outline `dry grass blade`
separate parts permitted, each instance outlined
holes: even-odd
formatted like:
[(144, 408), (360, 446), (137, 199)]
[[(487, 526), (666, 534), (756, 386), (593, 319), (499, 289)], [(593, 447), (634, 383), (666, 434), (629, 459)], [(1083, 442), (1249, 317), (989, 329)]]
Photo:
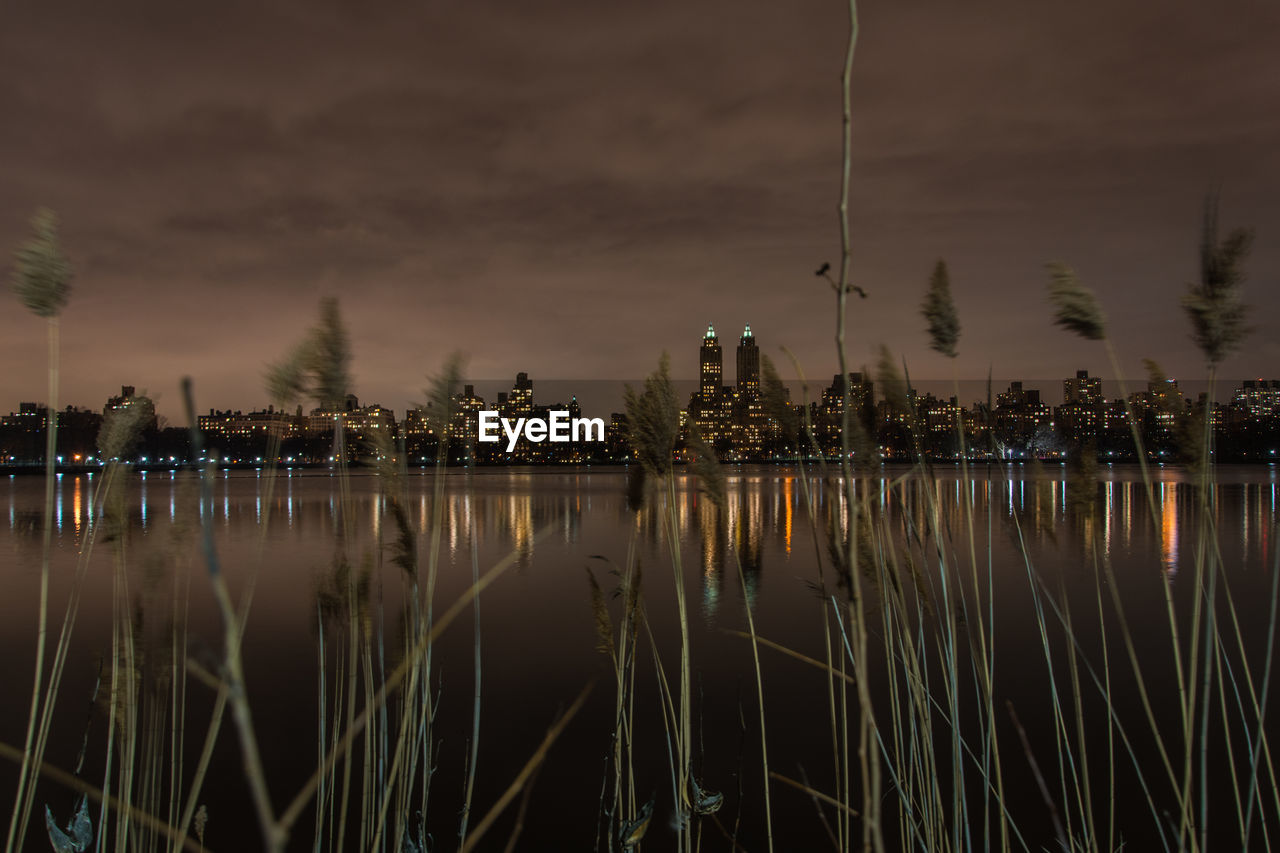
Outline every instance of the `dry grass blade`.
[(1056, 836), (1062, 849), (1073, 849), (1067, 844), (1065, 831), (1060, 818), (1058, 809), (1052, 798), (1045, 779), (1036, 760), (1028, 737), (1018, 718), (1012, 702), (1006, 699), (1006, 707), (1017, 732), (1035, 779), (1043, 801), (1050, 812)]
[(593, 682), (586, 685), (569, 708), (548, 730), (542, 742), (506, 790), (499, 798), (484, 817), (474, 828), (461, 849), (461, 853), (473, 850), (479, 841), (534, 773), (545, 759), (549, 749), (584, 704), (594, 686)]
[(783, 783), (807, 794), (814, 798), (844, 811), (853, 816), (858, 816), (858, 812), (847, 805), (801, 782), (771, 770), (769, 774), (770, 778)]
[[(57, 444), (57, 402), (59, 383), (59, 315), (67, 300), (72, 272), (70, 264), (61, 250), (57, 237), (57, 219), (51, 210), (41, 209), (31, 221), (35, 236), (17, 251), (12, 279), (15, 292), (28, 309), (47, 320), (48, 364), (48, 392), (45, 437), (45, 496), (36, 654), (25, 747), (5, 849), (10, 850), (22, 846), (34, 800), (35, 772), (32, 768), (42, 760), (43, 747), (35, 738), (36, 722), (41, 713), (40, 698), (48, 623), (48, 603), (54, 504), (55, 460)], [(45, 703), (43, 727), (47, 722), (51, 708)]]
[[(757, 690), (759, 713), (762, 759), (762, 767), (764, 778), (764, 796), (767, 849), (772, 853), (773, 849), (773, 829), (772, 810), (769, 780), (768, 746), (763, 683), (754, 618), (749, 602), (745, 609), (751, 643)], [(745, 590), (747, 586), (740, 560), (734, 560), (737, 564), (739, 580)], [(695, 794), (699, 793), (697, 784), (691, 780)]]
[[(757, 635), (754, 640), (762, 645), (842, 679), (850, 684), (855, 684), (855, 679), (851, 676), (838, 671), (824, 662), (803, 654), (781, 644)], [(726, 630), (725, 633), (749, 640), (753, 639), (751, 634), (737, 630)]]
[[(242, 655), (240, 649), (240, 621), (231, 600), (225, 577), (222, 573), (209, 521), (213, 513), (207, 510), (213, 503), (211, 478), (206, 470), (200, 481), (202, 516), (206, 521), (201, 525), (201, 541), (208, 575), (222, 619), (224, 654), (224, 662), (234, 720), (240, 736), (241, 753), (246, 775), (263, 835), (264, 847), (271, 851), (278, 851), (284, 848), (285, 835), (275, 818), (244, 683)], [(183, 401), (189, 423), (192, 449), (197, 458), (203, 455), (203, 438), (196, 418), (191, 378), (185, 376), (182, 382)]]
[[(473, 599), (520, 559), (522, 553), (517, 550), (508, 554), (462, 594), (434, 623), (432, 627), (404, 657), (394, 670), (388, 674), (381, 688), (361, 712), (355, 717), (309, 780), (304, 784), (288, 807), (282, 811), (277, 823), (280, 832), (286, 832), (295, 823), (318, 788), (321, 779), (350, 748), (355, 739), (408, 675), (413, 666), (413, 661), (425, 651), (470, 604)], [(556, 529), (557, 524), (553, 522), (539, 530), (531, 540), (534, 545)]]

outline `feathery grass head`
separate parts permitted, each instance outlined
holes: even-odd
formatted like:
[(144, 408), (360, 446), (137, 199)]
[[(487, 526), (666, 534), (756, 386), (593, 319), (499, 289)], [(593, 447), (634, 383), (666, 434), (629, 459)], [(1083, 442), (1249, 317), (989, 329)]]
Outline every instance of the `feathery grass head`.
[(765, 415), (778, 425), (784, 446), (790, 447), (794, 445), (800, 433), (800, 414), (798, 409), (792, 405), (785, 385), (781, 379), (774, 364), (768, 356), (761, 354), (761, 399)]
[(347, 333), (341, 319), (338, 302), (335, 298), (324, 298), (320, 304), (320, 320), (282, 362), (269, 365), (264, 376), (266, 389), (272, 400), (283, 408), (303, 397), (310, 397), (322, 408), (336, 410), (343, 408), (351, 382), (349, 372), (351, 357)]
[[(1169, 377), (1155, 360), (1145, 357), (1142, 362), (1147, 374), (1149, 388), (1165, 389), (1170, 383)], [(1159, 410), (1175, 417), (1184, 414), (1184, 410), (1169, 393), (1158, 393), (1154, 400), (1156, 406)]]
[(208, 811), (206, 805), (201, 804), (194, 817), (193, 826), (199, 840), (202, 846), (204, 839), (204, 835), (208, 820)]
[(1158, 362), (1150, 358), (1145, 358), (1141, 360), (1147, 375), (1147, 380), (1150, 385), (1162, 385), (1168, 381), (1168, 377)]
[(945, 261), (939, 260), (936, 265), (920, 311), (927, 322), (932, 349), (950, 358), (955, 358), (958, 354), (956, 348), (960, 331), (960, 324), (951, 294), (948, 273)]
[(881, 385), (885, 399), (895, 412), (910, 413), (910, 404), (908, 398), (907, 383), (899, 369), (898, 365), (887, 345), (881, 344), (877, 364), (877, 380)]
[(1050, 272), (1049, 297), (1055, 308), (1054, 323), (1089, 340), (1102, 340), (1106, 338), (1105, 318), (1094, 294), (1081, 284), (1074, 270), (1061, 261), (1055, 261), (1046, 265)]
[(726, 489), (724, 474), (713, 448), (702, 436), (695, 425), (691, 427), (688, 440), (688, 449), (692, 456), (692, 468), (699, 481), (703, 493), (707, 495), (713, 505), (723, 507), (725, 503)]
[(453, 352), (447, 358), (440, 372), (430, 377), (428, 386), (425, 390), (427, 404), (424, 413), (425, 420), (429, 428), (442, 438), (448, 436), (455, 408), (455, 397), (459, 392), (466, 363), (466, 357), (461, 352)]
[(644, 380), (643, 391), (637, 392), (628, 385), (624, 396), (631, 446), (637, 459), (648, 474), (660, 477), (670, 472), (672, 467), (672, 456), (679, 430), (679, 411), (669, 372), (669, 355), (664, 351), (659, 361), (658, 369)]
[(62, 250), (57, 235), (58, 218), (52, 210), (42, 208), (33, 216), (31, 223), (33, 236), (16, 251), (12, 280), (14, 292), (28, 309), (37, 315), (46, 318), (57, 317), (67, 302), (73, 271), (72, 265)]
[(129, 455), (138, 441), (147, 420), (146, 405), (139, 401), (130, 400), (123, 405), (113, 408), (106, 412), (97, 437), (97, 444), (100, 457), (105, 460), (122, 459)]
[(395, 446), (395, 442), (387, 430), (374, 430), (372, 435), (367, 441), (375, 460), (374, 466), (380, 481), (388, 512), (394, 525), (392, 537), (384, 545), (392, 564), (398, 566), (410, 577), (416, 577), (418, 565), (417, 550), (417, 531), (405, 506), (405, 495), (403, 471), (404, 463)]
[(1217, 365), (1241, 344), (1249, 330), (1244, 324), (1247, 308), (1240, 300), (1240, 287), (1246, 277), (1242, 266), (1252, 246), (1253, 234), (1250, 229), (1236, 228), (1223, 241), (1218, 239), (1218, 200), (1214, 194), (1206, 198), (1200, 252), (1200, 283), (1190, 285), (1181, 302), (1192, 324), (1192, 337), (1210, 365)]
[(281, 362), (269, 365), (264, 374), (264, 381), (270, 400), (282, 409), (288, 407), (307, 395), (308, 389), (306, 373), (307, 344), (303, 341)]
[(613, 633), (613, 623), (604, 599), (603, 593), (591, 569), (587, 566), (586, 571), (589, 582), (593, 615), (596, 634), (596, 651), (613, 657), (615, 653), (615, 647)]
[(322, 300), (320, 306), (320, 322), (311, 330), (307, 367), (313, 379), (313, 394), (323, 408), (339, 408), (344, 404), (350, 384), (349, 367), (351, 358), (347, 332), (341, 320), (337, 298), (328, 297)]

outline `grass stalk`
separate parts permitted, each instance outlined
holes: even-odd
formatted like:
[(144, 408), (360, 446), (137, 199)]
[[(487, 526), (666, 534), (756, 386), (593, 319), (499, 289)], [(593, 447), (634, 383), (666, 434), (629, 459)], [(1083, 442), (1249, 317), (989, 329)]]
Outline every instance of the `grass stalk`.
[(35, 793), (36, 774), (33, 768), (40, 765), (43, 756), (34, 749), (37, 718), (40, 712), (40, 693), (44, 671), (44, 660), (48, 623), (49, 580), (54, 520), (54, 496), (56, 485), (56, 455), (57, 403), (59, 383), (59, 319), (56, 314), (47, 318), (48, 370), (48, 399), (46, 413), (45, 490), (39, 601), (34, 673), (23, 759), (6, 844), (6, 853), (12, 853), (22, 847)]
[[(770, 791), (770, 778), (768, 754), (764, 691), (759, 656), (759, 646), (751, 606), (748, 601), (745, 608), (752, 648), (761, 730), (762, 765), (767, 847), (769, 851), (773, 851), (773, 824)], [(740, 560), (735, 551), (735, 561), (742, 586), (746, 590), (746, 583)]]
[[(466, 847), (467, 829), (476, 774), (480, 736), (482, 669), (481, 646), (480, 597), (474, 598), (474, 670), (473, 717), (472, 735), (470, 745), (459, 841), (460, 846)], [(479, 580), (478, 546), (473, 534), (471, 538), (471, 546), (472, 582), (474, 586)]]
[(580, 711), (595, 684), (587, 683), (567, 710), (548, 729), (541, 743), (504, 792), (480, 821), (475, 826), (466, 842), (462, 847), (460, 853), (467, 853), (475, 847), (516, 795), (529, 781), (545, 759), (551, 747), (576, 714)]

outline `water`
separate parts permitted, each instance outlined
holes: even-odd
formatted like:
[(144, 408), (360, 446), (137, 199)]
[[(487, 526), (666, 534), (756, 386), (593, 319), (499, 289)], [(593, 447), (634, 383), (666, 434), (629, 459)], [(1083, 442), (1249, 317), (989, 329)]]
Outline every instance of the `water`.
[[(1164, 589), (1181, 615), (1191, 612), (1205, 519), (1212, 519), (1247, 658), (1260, 680), (1275, 561), (1277, 470), (1273, 467), (1222, 468), (1209, 516), (1198, 515), (1199, 493), (1179, 469), (1156, 469), (1150, 503), (1136, 469), (1102, 467), (1096, 487), (1080, 490), (1058, 467), (981, 469), (964, 481), (957, 467), (938, 468), (926, 489), (903, 468), (858, 485), (877, 507), (900, 579), (936, 560), (928, 493), (936, 494), (945, 559), (971, 584), (970, 529), (979, 580), (994, 600), (997, 716), (1010, 801), (1020, 832), (1033, 849), (1054, 843), (1052, 821), (1005, 707), (1012, 702), (1043, 775), (1058, 780), (1051, 694), (1032, 584), (1053, 627), (1060, 625), (1048, 601), (1069, 606), (1082, 657), (1103, 677), (1099, 622), (1105, 623), (1115, 703), (1133, 740), (1134, 759), (1114, 744), (1120, 776), (1116, 840), (1158, 841), (1147, 801), (1130, 777), (1136, 760), (1162, 808), (1172, 809), (1120, 634), (1104, 567), (1110, 565), (1161, 728), (1176, 747), (1180, 736)], [(670, 556), (657, 515), (638, 515), (628, 506), (625, 471), (542, 469), (449, 472), (442, 514), (437, 614), (471, 586), (473, 542), (480, 573), (514, 551), (516, 564), (481, 595), (481, 729), (471, 823), (473, 828), (530, 758), (555, 718), (589, 682), (595, 685), (584, 709), (552, 747), (526, 802), (518, 849), (592, 849), (613, 730), (614, 680), (607, 656), (598, 653), (587, 570), (592, 570), (617, 620), (622, 602), (610, 598), (631, 552), (640, 560), (649, 623), (669, 680), (679, 673), (679, 634)], [(828, 561), (824, 522), (812, 524), (808, 505), (840, 504), (839, 490), (815, 478), (806, 485), (790, 468), (729, 468), (726, 505), (717, 510), (690, 477), (679, 477), (675, 505), (692, 627), (695, 771), (705, 786), (726, 794), (718, 826), (703, 820), (703, 849), (728, 849), (730, 834), (750, 849), (763, 849), (764, 825), (758, 706), (750, 643), (730, 632), (746, 630), (749, 606), (759, 635), (821, 661), (825, 656), (821, 583), (843, 601)], [(347, 480), (349, 514), (343, 524), (343, 481), (324, 472), (294, 471), (269, 482), (260, 471), (219, 475), (207, 519), (234, 599), (254, 589), (244, 641), (247, 686), (273, 802), (279, 812), (317, 765), (318, 596), (331, 580), (338, 553), (370, 578), (367, 608), (373, 680), (399, 663), (400, 615), (411, 579), (391, 561), (396, 526), (376, 476), (356, 473)], [(129, 477), (123, 499), (127, 525), (112, 538), (104, 524), (87, 555), (80, 606), (46, 758), (71, 771), (87, 743), (82, 777), (99, 787), (103, 780), (116, 567), (123, 564), (143, 680), (159, 678), (164, 697), (173, 626), (186, 624), (188, 658), (219, 672), (223, 633), (198, 545), (199, 515), (193, 474), (154, 473)], [(38, 602), (43, 481), (33, 476), (0, 480), (0, 625), (1, 741), (21, 747), (25, 730)], [(817, 669), (764, 647), (760, 650), (771, 769), (826, 792), (836, 792), (827, 681)], [(455, 847), (472, 722), (474, 678), (473, 613), (467, 608), (434, 649), (438, 753), (426, 823), (438, 849)], [(649, 849), (673, 848), (670, 768), (650, 643), (641, 631), (636, 681), (637, 789), (657, 802)], [(50, 638), (55, 643), (90, 529), (103, 522), (102, 476), (62, 476), (57, 485)], [(257, 844), (255, 819), (228, 713), (200, 797), (210, 816), (204, 842), (213, 851)], [(775, 782), (772, 803), (777, 849), (824, 847), (830, 844), (811, 797)], [(215, 699), (212, 689), (189, 679), (183, 777), (190, 779)], [(1083, 691), (1095, 786), (1105, 785), (1107, 715), (1085, 673)], [(405, 510), (417, 531), (432, 528), (434, 477), (415, 473), (406, 482)], [(1229, 839), (1237, 821), (1225, 783), (1213, 785), (1211, 831)], [(499, 850), (514, 830), (518, 796), (479, 847)], [(38, 791), (64, 822), (71, 815), (74, 795), (48, 781)], [(1070, 696), (1067, 644), (1050, 638), (1057, 689)], [(154, 809), (167, 820), (170, 753), (153, 751), (161, 784)], [(0, 775), (0, 811), (8, 812), (17, 773), (11, 764)], [(311, 813), (298, 822), (289, 849), (312, 849)], [(168, 709), (140, 729), (167, 744)], [(328, 687), (332, 688), (339, 629), (326, 635)], [(36, 811), (26, 849), (46, 850), (40, 811)], [(1221, 731), (1216, 733), (1212, 774), (1229, 773)], [(870, 677), (881, 690), (899, 663)], [(431, 541), (422, 534), (415, 544), (424, 563)], [(957, 613), (963, 637), (975, 614)], [(973, 693), (964, 654), (962, 692)], [(1234, 629), (1222, 629), (1236, 659)], [(872, 621), (873, 650), (884, 631)], [(1276, 832), (1276, 808), (1263, 808)]]

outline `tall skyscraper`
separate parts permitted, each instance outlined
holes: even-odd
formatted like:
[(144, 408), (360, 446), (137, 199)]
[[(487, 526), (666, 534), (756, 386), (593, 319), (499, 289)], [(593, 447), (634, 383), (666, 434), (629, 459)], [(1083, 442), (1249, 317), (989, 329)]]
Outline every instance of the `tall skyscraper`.
[(722, 350), (713, 327), (709, 322), (708, 328), (703, 340), (700, 350), (700, 385), (699, 392), (702, 402), (709, 404), (715, 401), (721, 395), (722, 381)]
[(748, 323), (737, 347), (737, 383), (736, 390), (739, 395), (755, 396), (759, 394), (760, 386), (760, 352)]

